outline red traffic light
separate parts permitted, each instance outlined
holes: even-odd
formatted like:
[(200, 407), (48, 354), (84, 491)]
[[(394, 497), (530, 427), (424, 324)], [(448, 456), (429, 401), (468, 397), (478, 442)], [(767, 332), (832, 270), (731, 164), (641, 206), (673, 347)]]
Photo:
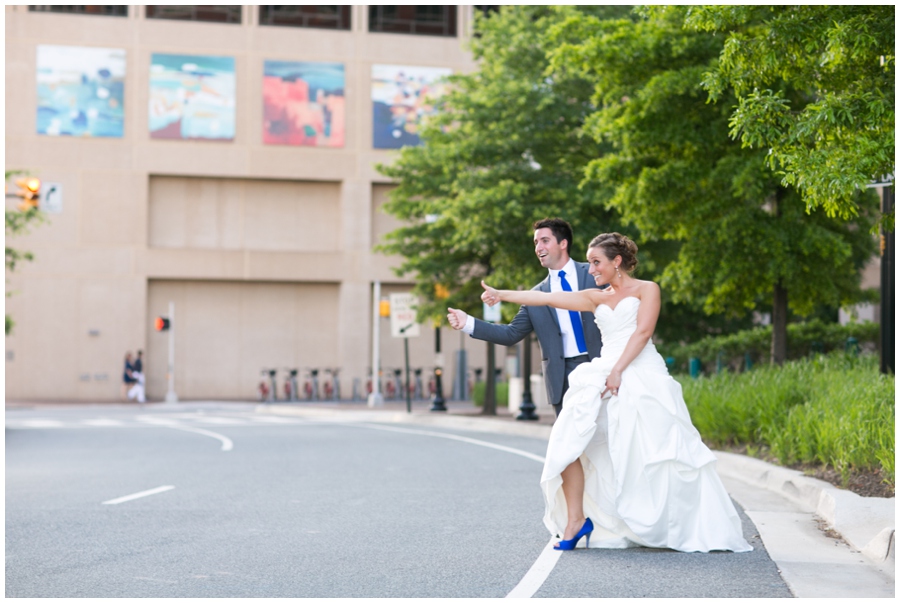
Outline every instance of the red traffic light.
[(170, 323), (169, 318), (163, 317), (156, 317), (155, 322), (155, 330), (160, 331), (167, 331), (170, 327)]

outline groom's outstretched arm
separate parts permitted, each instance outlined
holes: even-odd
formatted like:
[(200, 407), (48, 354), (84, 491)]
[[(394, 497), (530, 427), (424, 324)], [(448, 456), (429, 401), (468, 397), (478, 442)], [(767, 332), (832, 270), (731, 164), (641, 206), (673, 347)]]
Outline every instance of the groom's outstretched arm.
[(509, 325), (495, 325), (475, 318), (458, 309), (448, 308), (448, 320), (453, 329), (460, 330), (474, 338), (502, 345), (509, 346), (519, 342), (529, 333), (535, 330), (528, 311), (524, 305)]
[(534, 327), (527, 309), (523, 305), (509, 324), (503, 325), (493, 324), (475, 318), (474, 330), (471, 336), (476, 339), (487, 341), (500, 345), (511, 346), (523, 340), (525, 336), (534, 331)]

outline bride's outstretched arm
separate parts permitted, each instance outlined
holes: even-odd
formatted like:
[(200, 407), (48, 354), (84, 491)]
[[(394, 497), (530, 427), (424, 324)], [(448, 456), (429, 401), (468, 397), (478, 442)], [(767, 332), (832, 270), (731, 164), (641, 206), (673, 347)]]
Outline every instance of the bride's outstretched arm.
[(655, 282), (645, 282), (641, 288), (640, 303), (637, 319), (637, 328), (630, 337), (623, 352), (614, 366), (606, 382), (606, 389), (603, 394), (608, 390), (618, 393), (622, 373), (627, 367), (642, 351), (652, 336), (658, 319), (661, 303), (660, 288)]
[(591, 289), (575, 292), (546, 292), (530, 290), (526, 291), (498, 290), (491, 287), (482, 281), (482, 285), (485, 290), (481, 297), (484, 302), (491, 306), (501, 301), (530, 306), (550, 306), (558, 309), (594, 312), (599, 302), (591, 296), (599, 290)]

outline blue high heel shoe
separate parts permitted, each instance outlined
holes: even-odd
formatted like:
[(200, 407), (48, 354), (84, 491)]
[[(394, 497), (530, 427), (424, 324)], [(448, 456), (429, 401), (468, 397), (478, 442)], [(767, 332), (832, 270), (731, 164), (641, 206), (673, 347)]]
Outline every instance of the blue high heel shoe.
[(578, 542), (582, 537), (586, 537), (586, 546), (589, 546), (590, 536), (594, 529), (593, 523), (590, 518), (586, 518), (585, 522), (580, 530), (575, 537), (569, 540), (562, 540), (554, 546), (554, 550), (574, 550)]

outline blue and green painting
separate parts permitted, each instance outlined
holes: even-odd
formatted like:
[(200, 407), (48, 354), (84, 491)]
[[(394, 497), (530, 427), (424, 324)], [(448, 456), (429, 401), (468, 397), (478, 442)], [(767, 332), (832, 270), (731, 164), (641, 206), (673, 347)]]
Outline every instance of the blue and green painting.
[(38, 45), (37, 50), (37, 134), (53, 136), (107, 137), (122, 137), (124, 133), (124, 86), (126, 67), (126, 53), (125, 49), (70, 46)]
[(160, 139), (204, 140), (233, 140), (235, 133), (235, 98), (236, 82), (234, 57), (160, 54), (153, 54), (151, 58), (149, 96), (149, 126), (151, 138)]

